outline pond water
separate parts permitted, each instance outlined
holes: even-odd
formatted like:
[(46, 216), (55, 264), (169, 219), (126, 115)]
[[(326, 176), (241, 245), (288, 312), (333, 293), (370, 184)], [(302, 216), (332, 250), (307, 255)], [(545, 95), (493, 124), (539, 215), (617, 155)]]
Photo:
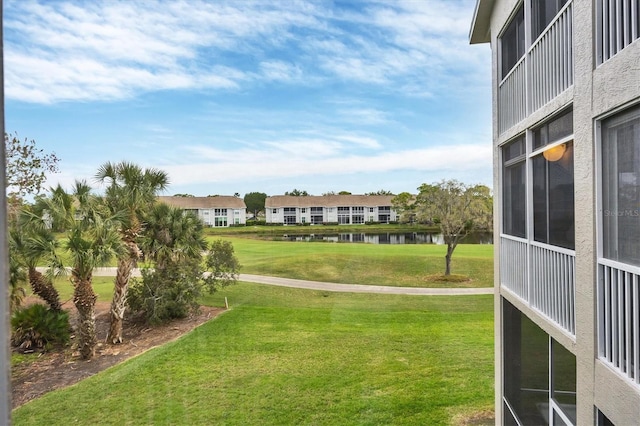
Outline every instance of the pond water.
[[(444, 244), (444, 240), (442, 234), (438, 233), (420, 232), (414, 232), (412, 233), (348, 233), (326, 234), (288, 235), (283, 235), (283, 239), (289, 241), (302, 241), (300, 242), (319, 241), (353, 243), (388, 244)], [(492, 234), (488, 232), (470, 234), (460, 242), (464, 244), (493, 244)]]

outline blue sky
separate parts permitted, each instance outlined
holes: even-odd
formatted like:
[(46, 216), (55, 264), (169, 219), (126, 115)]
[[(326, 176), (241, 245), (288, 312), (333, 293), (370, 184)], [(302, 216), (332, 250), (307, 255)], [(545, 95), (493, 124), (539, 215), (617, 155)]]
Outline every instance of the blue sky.
[(476, 0), (338, 0), (102, 1), (42, 1), (4, 0), (6, 131), (37, 141), (38, 146), (60, 157), (60, 173), (50, 177), (47, 184), (70, 186), (76, 178), (91, 181), (100, 164), (125, 160), (168, 172), (171, 183), (167, 194), (226, 195), (259, 191), (273, 196), (295, 188), (314, 194), (346, 190), (355, 194), (379, 190), (415, 192), (419, 184), (454, 178), (467, 183), (491, 184), (491, 107), (489, 46), (468, 45), (468, 33)]

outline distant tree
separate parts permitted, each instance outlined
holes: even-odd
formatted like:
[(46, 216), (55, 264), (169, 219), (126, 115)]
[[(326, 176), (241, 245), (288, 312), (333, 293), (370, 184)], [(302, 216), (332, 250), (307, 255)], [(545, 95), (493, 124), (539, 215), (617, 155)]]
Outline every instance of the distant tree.
[(41, 192), (48, 174), (59, 172), (58, 167), (59, 158), (53, 153), (45, 153), (44, 150), (37, 148), (35, 140), (20, 139), (17, 134), (4, 133), (6, 156), (6, 177), (7, 195), (21, 198), (28, 194), (35, 195)]
[(309, 193), (305, 190), (292, 189), (294, 190), (287, 192), (286, 191), (284, 195), (295, 196), (309, 196)]
[(483, 185), (476, 185), (470, 186), (455, 180), (444, 180), (438, 183), (421, 185), (415, 201), (416, 212), (418, 217), (432, 221), (439, 226), (447, 248), (445, 259), (445, 275), (451, 275), (451, 259), (454, 251), (461, 239), (473, 230), (490, 229), (492, 224), (492, 199), (491, 190)]
[(175, 197), (194, 197), (194, 195), (185, 193), (184, 194), (180, 193), (172, 195)]
[(217, 197), (220, 195), (216, 194), (209, 194), (211, 195), (207, 195), (207, 197)]
[(236, 192), (234, 193), (234, 197), (239, 198), (240, 197), (240, 193)]
[(329, 191), (324, 193), (323, 192), (322, 196), (329, 196), (336, 195), (338, 194), (334, 191)]
[(402, 192), (392, 198), (391, 202), (394, 209), (400, 217), (400, 221), (404, 223), (409, 223), (413, 221), (415, 217), (415, 203), (414, 205), (415, 198), (413, 195), (407, 192)]
[(338, 195), (352, 195), (352, 193), (348, 191), (346, 191), (342, 190), (344, 191), (340, 191), (339, 190)]
[(252, 192), (245, 194), (244, 199), (245, 205), (246, 203), (247, 210), (253, 213), (254, 217), (258, 217), (257, 216), (259, 212), (264, 211), (265, 207), (265, 202), (267, 195), (266, 193), (258, 192)]
[(382, 189), (374, 192), (372, 192), (367, 193), (364, 195), (394, 195), (391, 191), (387, 191), (387, 190)]

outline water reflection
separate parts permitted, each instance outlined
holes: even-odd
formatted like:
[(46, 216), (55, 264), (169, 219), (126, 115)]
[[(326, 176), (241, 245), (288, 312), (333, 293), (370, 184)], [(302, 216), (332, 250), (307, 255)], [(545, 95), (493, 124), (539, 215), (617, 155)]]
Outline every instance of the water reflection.
[[(417, 232), (411, 233), (349, 233), (327, 234), (286, 235), (282, 238), (289, 241), (302, 241), (306, 242), (313, 241), (339, 242), (354, 243), (387, 244), (444, 244), (444, 239), (441, 233)], [(466, 244), (493, 244), (492, 233), (483, 232), (481, 233), (473, 233), (464, 238), (461, 243)]]

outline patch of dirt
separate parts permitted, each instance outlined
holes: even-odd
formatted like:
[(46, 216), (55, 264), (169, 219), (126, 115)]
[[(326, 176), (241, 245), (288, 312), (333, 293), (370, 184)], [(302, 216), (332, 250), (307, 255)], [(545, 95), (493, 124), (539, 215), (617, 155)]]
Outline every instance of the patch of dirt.
[[(41, 354), (37, 359), (13, 367), (11, 373), (12, 407), (15, 408), (50, 391), (72, 385), (105, 369), (167, 342), (174, 340), (225, 311), (224, 308), (201, 306), (199, 313), (183, 319), (175, 320), (170, 323), (158, 326), (150, 326), (125, 319), (123, 330), (123, 344), (109, 345), (105, 341), (109, 328), (109, 314), (110, 302), (96, 302), (96, 330), (99, 341), (94, 358), (88, 361), (80, 359), (79, 353), (76, 349), (73, 334), (70, 346)], [(76, 323), (76, 309), (70, 301), (62, 305), (69, 313), (72, 326)], [(30, 302), (26, 300), (23, 307)]]
[(455, 416), (453, 420), (453, 424), (457, 426), (490, 426), (495, 424), (495, 416), (493, 410), (482, 410), (480, 411), (464, 415)]
[(451, 283), (469, 283), (472, 281), (471, 278), (465, 275), (453, 274), (448, 275), (440, 274), (434, 274), (432, 275), (427, 275), (424, 277), (424, 281), (428, 282)]

